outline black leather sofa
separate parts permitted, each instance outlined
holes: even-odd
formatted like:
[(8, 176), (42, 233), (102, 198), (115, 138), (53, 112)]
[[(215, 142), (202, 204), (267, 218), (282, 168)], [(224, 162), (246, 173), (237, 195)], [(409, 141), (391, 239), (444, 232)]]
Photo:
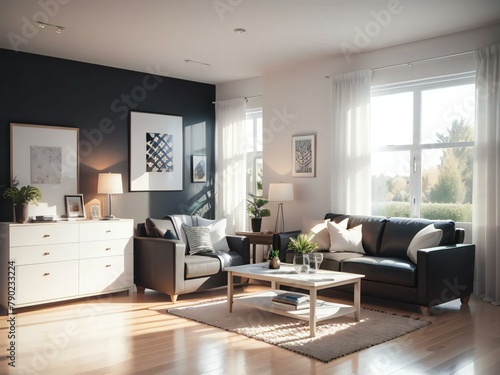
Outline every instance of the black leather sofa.
[[(138, 223), (134, 240), (134, 281), (138, 290), (151, 289), (170, 295), (172, 302), (176, 302), (178, 295), (220, 287), (227, 285), (227, 275), (223, 267), (246, 264), (250, 264), (250, 245), (248, 239), (241, 236), (227, 235), (220, 245), (226, 248), (222, 250), (213, 247), (218, 251), (214, 254), (200, 254), (190, 255), (185, 233), (182, 228), (182, 223), (191, 226), (207, 226), (216, 222), (196, 216), (186, 215), (170, 215), (160, 219), (147, 219), (145, 223)], [(166, 232), (172, 237), (167, 239)], [(234, 279), (237, 284), (238, 279)]]
[[(346, 219), (348, 229), (362, 224), (362, 243), (365, 254), (359, 254), (323, 251), (324, 259), (320, 268), (330, 270), (363, 274), (361, 291), (362, 295), (393, 300), (420, 306), (423, 314), (430, 314), (429, 308), (459, 298), (463, 304), (467, 304), (473, 289), (475, 244), (464, 244), (465, 231), (461, 228), (457, 228), (452, 220), (438, 221), (419, 219), (371, 216), (362, 216), (327, 213), (324, 218), (338, 223)], [(417, 264), (411, 261), (407, 254), (408, 247), (414, 236), (422, 229), (431, 224), (442, 230), (442, 237), (439, 246), (417, 250)], [(273, 246), (280, 250), (280, 259), (291, 264), (294, 254), (286, 249), (290, 237), (297, 235), (301, 231), (293, 231), (273, 235)]]

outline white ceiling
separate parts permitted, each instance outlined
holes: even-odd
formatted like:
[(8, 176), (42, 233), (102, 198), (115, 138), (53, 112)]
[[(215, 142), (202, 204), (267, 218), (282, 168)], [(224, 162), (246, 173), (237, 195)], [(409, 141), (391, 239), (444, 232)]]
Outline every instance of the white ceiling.
[[(267, 71), (288, 64), (338, 55), (342, 55), (342, 45), (347, 45), (367, 51), (472, 29), (500, 22), (500, 0), (494, 0), (78, 0), (0, 0), (0, 48), (4, 48), (144, 72), (154, 71), (161, 75), (214, 84), (260, 76)], [(51, 28), (40, 29), (31, 26), (33, 19), (65, 27), (63, 34), (58, 34)], [(359, 40), (360, 29), (370, 34), (369, 39)], [(187, 59), (210, 64), (206, 66), (184, 62)], [(239, 35), (232, 31), (236, 28), (245, 28), (247, 32)]]

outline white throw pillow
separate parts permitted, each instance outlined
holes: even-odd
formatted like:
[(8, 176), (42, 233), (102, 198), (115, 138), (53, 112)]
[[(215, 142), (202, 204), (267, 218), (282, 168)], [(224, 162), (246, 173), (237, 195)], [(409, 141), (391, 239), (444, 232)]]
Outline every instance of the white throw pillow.
[(182, 224), (182, 227), (185, 232), (189, 245), (189, 254), (192, 255), (200, 253), (213, 253), (214, 249), (212, 246), (210, 235), (210, 230), (208, 227), (200, 226), (192, 227)]
[(227, 219), (223, 218), (224, 219), (216, 220), (207, 226), (210, 230), (210, 236), (212, 245), (215, 250), (230, 251), (227, 241), (226, 237), (226, 233)]
[(330, 239), (329, 234), (327, 228), (327, 222), (330, 220), (314, 220), (305, 218), (303, 221), (302, 233), (312, 233), (313, 237), (311, 238), (311, 242), (315, 243), (319, 246), (316, 251), (323, 250), (328, 250), (330, 247)]
[(338, 224), (331, 221), (327, 223), (327, 227), (330, 237), (330, 252), (336, 252), (340, 251), (345, 252), (353, 252), (358, 253), (365, 254), (362, 244), (362, 224), (355, 227), (348, 229), (344, 228), (344, 221), (347, 225), (347, 219), (342, 222)]
[(418, 232), (414, 237), (410, 243), (407, 250), (407, 255), (411, 261), (417, 264), (417, 250), (427, 248), (438, 246), (442, 238), (443, 231), (440, 229), (435, 228), (434, 224), (430, 224)]

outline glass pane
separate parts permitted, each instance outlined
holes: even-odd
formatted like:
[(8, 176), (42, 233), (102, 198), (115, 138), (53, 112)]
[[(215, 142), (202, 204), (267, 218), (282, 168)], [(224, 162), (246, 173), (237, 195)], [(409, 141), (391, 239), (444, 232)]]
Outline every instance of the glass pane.
[(410, 155), (409, 151), (398, 151), (396, 152), (376, 152), (372, 154), (372, 214), (390, 217), (410, 217), (410, 186), (409, 182), (410, 176)]
[(408, 145), (412, 144), (413, 134), (413, 92), (402, 93), (379, 96), (372, 96), (370, 105), (372, 130), (371, 131), (371, 140), (372, 148), (377, 147), (391, 145)]
[(451, 219), (457, 221), (472, 222), (472, 175), (473, 147), (465, 147), (463, 148), (455, 148), (424, 150), (422, 153), (422, 190), (421, 217), (434, 220), (443, 219)]
[(438, 143), (473, 141), (474, 135), (475, 95), (475, 84), (463, 85), (422, 91), (422, 111), (421, 144)]

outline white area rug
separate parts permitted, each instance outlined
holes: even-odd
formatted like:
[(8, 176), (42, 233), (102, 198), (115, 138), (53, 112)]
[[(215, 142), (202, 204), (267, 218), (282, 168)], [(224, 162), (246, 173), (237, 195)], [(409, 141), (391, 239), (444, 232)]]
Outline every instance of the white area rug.
[(390, 340), (420, 329), (431, 323), (427, 321), (363, 308), (361, 312), (361, 322), (356, 322), (353, 314), (317, 323), (317, 332), (314, 338), (309, 337), (309, 322), (298, 320), (240, 305), (233, 305), (233, 313), (229, 313), (227, 303), (225, 299), (190, 306), (175, 308), (166, 311), (171, 314), (203, 323), (275, 345), (326, 363), (335, 359)]

